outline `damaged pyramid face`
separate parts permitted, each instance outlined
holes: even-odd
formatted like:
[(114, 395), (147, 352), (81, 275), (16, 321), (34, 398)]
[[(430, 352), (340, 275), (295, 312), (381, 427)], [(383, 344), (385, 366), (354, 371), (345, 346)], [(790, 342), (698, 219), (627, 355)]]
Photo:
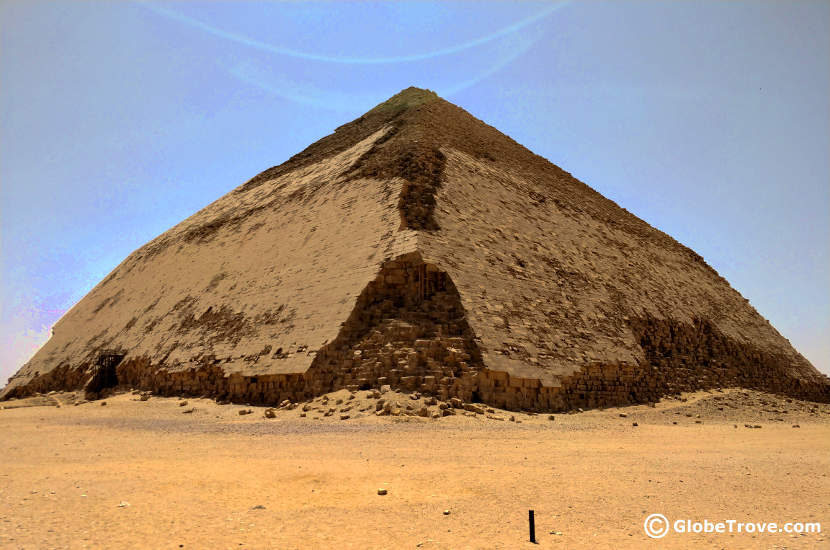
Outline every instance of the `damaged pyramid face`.
[(699, 256), (558, 168), (430, 91), (408, 88), (280, 165), (265, 171), (131, 254), (55, 325), (52, 337), (10, 381), (3, 398), (51, 390), (84, 388), (92, 394), (118, 385), (169, 394), (211, 395), (221, 399), (258, 403), (298, 400), (341, 388), (370, 388), (384, 385), (513, 409), (548, 411), (654, 401), (667, 393), (716, 387), (743, 386), (821, 401), (830, 401), (830, 383)]

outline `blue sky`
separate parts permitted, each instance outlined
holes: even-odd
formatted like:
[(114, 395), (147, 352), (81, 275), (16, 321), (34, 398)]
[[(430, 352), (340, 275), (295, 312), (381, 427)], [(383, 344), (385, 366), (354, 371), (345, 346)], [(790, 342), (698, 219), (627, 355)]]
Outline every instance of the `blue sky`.
[(830, 371), (830, 2), (824, 1), (616, 2), (399, 3), (45, 2), (0, 1), (0, 385), (44, 342), (53, 323), (133, 250), (265, 168), (275, 165), (409, 85), (432, 89), (567, 170), (619, 204), (698, 252), (825, 374)]

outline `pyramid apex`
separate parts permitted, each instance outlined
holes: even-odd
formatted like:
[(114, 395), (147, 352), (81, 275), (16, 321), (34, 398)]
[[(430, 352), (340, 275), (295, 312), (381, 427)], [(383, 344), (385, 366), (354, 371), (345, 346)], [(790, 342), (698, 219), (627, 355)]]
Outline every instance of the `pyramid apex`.
[(432, 90), (424, 88), (420, 88), (413, 86), (409, 86), (393, 96), (387, 101), (399, 100), (400, 101), (410, 101), (422, 99), (433, 99), (440, 98), (437, 93)]
[(399, 111), (441, 99), (435, 91), (410, 86), (391, 97), (368, 112), (367, 114), (385, 111)]

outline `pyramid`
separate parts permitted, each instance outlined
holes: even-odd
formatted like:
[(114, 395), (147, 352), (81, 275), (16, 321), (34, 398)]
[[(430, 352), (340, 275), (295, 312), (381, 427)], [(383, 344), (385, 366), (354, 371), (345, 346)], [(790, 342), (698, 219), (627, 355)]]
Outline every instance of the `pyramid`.
[(231, 401), (267, 403), (304, 399), (340, 388), (360, 389), (384, 386), (512, 409), (550, 411), (648, 402), (683, 391), (732, 386), (760, 389), (819, 401), (830, 401), (830, 383), (696, 253), (644, 222), (556, 166), (428, 90), (408, 88), (278, 166), (266, 170), (132, 253), (55, 324), (51, 339), (12, 378), (1, 396), (7, 398), (60, 389), (84, 389), (94, 395), (114, 387), (133, 387), (162, 394), (207, 395)]

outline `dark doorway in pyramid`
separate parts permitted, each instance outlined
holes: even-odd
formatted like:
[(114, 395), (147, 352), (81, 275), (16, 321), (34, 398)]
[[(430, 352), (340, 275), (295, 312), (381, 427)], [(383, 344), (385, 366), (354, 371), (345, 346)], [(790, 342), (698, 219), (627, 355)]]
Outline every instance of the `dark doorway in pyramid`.
[(126, 354), (117, 351), (107, 350), (100, 353), (91, 377), (85, 388), (86, 393), (91, 396), (98, 396), (103, 392), (108, 389), (117, 387), (119, 382), (117, 371), (117, 367), (124, 358)]

